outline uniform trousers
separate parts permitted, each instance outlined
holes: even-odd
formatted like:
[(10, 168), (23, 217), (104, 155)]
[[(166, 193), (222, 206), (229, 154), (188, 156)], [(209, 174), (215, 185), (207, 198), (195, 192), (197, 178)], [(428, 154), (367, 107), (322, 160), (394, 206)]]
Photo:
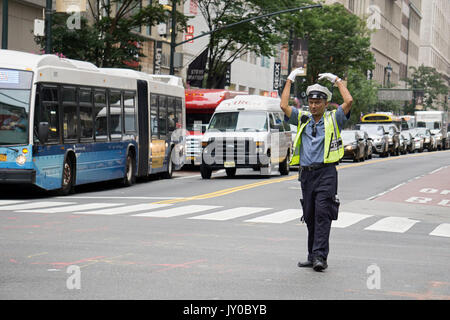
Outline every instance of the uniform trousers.
[(303, 218), (307, 225), (308, 233), (308, 260), (313, 261), (315, 257), (320, 257), (326, 261), (329, 251), (329, 239), (332, 220), (336, 220), (338, 215), (339, 201), (336, 196), (338, 180), (336, 167), (334, 165), (330, 166), (326, 166), (313, 170), (302, 170), (300, 174), (300, 179), (303, 199), (300, 199), (303, 210)]

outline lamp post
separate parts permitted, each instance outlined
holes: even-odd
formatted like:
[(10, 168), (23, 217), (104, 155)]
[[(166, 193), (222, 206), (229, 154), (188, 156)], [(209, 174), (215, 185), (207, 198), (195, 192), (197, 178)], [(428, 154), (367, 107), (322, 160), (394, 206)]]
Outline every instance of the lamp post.
[(390, 64), (390, 62), (388, 62), (388, 64), (384, 69), (384, 81), (383, 86), (386, 87), (386, 72), (388, 76), (387, 86), (388, 85), (389, 87), (390, 82), (390, 78), (392, 70), (393, 70)]
[(2, 11), (2, 49), (7, 49), (8, 47), (8, 0), (3, 0)]

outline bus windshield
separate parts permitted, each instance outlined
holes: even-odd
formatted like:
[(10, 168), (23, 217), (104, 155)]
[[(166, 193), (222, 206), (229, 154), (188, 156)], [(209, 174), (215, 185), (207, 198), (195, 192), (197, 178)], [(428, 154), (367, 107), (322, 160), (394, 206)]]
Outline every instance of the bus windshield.
[(222, 113), (216, 113), (211, 120), (208, 130), (231, 131), (268, 131), (267, 122), (267, 117), (266, 112), (224, 112)]
[(31, 85), (32, 73), (27, 71), (22, 71), (6, 69), (0, 69), (0, 145), (9, 145), (28, 144), (29, 121), (30, 103)]

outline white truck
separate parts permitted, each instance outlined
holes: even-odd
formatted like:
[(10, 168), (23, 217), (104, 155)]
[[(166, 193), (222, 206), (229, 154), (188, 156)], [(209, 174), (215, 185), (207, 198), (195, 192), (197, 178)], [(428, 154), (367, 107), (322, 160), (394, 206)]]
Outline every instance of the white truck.
[(450, 148), (450, 139), (448, 135), (448, 116), (447, 112), (443, 111), (415, 111), (415, 127), (420, 128), (425, 128), (429, 129), (434, 136), (436, 140), (440, 140), (439, 144), (441, 147), (441, 149), (446, 149)]

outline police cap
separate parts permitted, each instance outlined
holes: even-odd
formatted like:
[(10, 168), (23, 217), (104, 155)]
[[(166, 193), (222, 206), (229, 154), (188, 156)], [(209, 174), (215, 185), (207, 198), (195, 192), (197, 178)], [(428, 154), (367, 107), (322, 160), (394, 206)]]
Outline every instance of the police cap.
[(308, 86), (306, 93), (308, 97), (308, 99), (326, 99), (324, 100), (330, 101), (332, 95), (330, 91), (325, 87), (318, 84), (313, 84), (315, 85)]

